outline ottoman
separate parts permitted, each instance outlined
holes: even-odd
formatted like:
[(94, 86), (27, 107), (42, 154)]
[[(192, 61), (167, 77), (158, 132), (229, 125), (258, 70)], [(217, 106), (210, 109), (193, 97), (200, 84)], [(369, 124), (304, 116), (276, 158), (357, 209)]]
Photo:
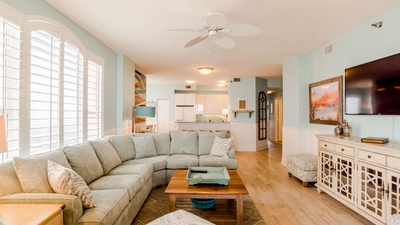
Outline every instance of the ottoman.
[(210, 222), (195, 215), (184, 210), (176, 210), (178, 211), (171, 212), (161, 217), (156, 219), (146, 225), (199, 225), (214, 225), (216, 224)]
[(289, 177), (290, 177), (294, 176), (302, 181), (304, 187), (307, 187), (309, 182), (316, 182), (317, 180), (317, 163), (318, 159), (317, 155), (305, 154), (296, 154), (292, 155), (288, 155), (286, 159), (287, 161), (287, 168)]

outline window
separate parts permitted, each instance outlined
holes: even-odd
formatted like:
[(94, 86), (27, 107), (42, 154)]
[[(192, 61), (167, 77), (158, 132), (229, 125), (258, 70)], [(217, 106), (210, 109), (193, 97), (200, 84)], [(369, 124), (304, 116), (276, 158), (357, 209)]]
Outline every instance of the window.
[(17, 155), (20, 149), (21, 129), (21, 93), (20, 89), (21, 87), (20, 83), (21, 79), (21, 28), (19, 24), (2, 17), (0, 17), (0, 114), (4, 114), (7, 131), (6, 131), (8, 142), (8, 152), (3, 154), (0, 160), (0, 162)]
[[(69, 145), (81, 143), (87, 140), (102, 138), (103, 133), (103, 73), (104, 61), (86, 51), (75, 37), (66, 28), (42, 19), (20, 22), (27, 25), (26, 29), (17, 23), (2, 17), (1, 4), (0, 6), (0, 114), (4, 114), (6, 119), (8, 146), (8, 152), (0, 155), (0, 162), (11, 160), (13, 156), (24, 155), (30, 155), (53, 150)], [(22, 32), (29, 34), (27, 40), (22, 40)]]

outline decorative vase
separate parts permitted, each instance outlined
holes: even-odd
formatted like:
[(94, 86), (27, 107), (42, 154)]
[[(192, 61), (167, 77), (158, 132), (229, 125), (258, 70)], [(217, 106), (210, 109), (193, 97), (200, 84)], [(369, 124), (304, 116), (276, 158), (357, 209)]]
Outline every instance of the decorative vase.
[(345, 125), (343, 127), (343, 133), (342, 135), (346, 137), (350, 137), (351, 133), (351, 128), (348, 123), (349, 122), (345, 122)]
[(342, 135), (343, 131), (342, 126), (339, 124), (335, 127), (334, 132), (335, 136), (339, 136)]

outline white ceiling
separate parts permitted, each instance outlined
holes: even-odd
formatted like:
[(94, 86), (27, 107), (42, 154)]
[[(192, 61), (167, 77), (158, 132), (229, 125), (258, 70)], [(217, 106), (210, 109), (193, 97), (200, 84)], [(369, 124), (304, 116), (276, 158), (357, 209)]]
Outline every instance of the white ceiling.
[[(122, 53), (134, 62), (137, 70), (149, 77), (148, 81), (154, 83), (182, 83), (186, 80), (196, 80), (196, 85), (215, 85), (218, 80), (227, 80), (228, 76), (254, 76), (266, 78), (280, 78), (282, 74), (282, 62), (298, 54), (307, 52), (321, 46), (326, 45), (335, 38), (352, 28), (400, 2), (400, 0), (305, 0), (298, 1), (290, 0), (45, 0), (50, 4), (89, 32), (116, 52)], [(202, 28), (205, 24), (205, 20), (211, 11), (224, 13), (228, 19), (228, 24), (248, 24), (263, 27), (263, 32), (259, 35), (247, 37), (234, 37), (236, 44), (236, 48), (230, 50), (219, 47), (210, 38), (190, 48), (183, 47), (187, 42), (202, 34), (194, 32), (173, 32), (166, 29), (183, 28)], [(200, 75), (195, 69), (200, 66), (210, 66), (216, 68), (210, 75)]]

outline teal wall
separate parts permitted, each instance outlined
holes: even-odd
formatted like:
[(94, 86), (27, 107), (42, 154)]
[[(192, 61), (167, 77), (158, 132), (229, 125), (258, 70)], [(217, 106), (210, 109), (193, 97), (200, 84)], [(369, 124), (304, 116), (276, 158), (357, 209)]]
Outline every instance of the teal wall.
[[(346, 68), (391, 55), (400, 52), (400, 3), (398, 5), (364, 22), (353, 29), (340, 36), (323, 46), (305, 54), (298, 55), (286, 61), (283, 66), (284, 125), (285, 127), (300, 128), (309, 128), (312, 130), (317, 130), (331, 132), (334, 127), (330, 125), (308, 124), (308, 84), (344, 74)], [(344, 119), (348, 121), (353, 130), (353, 136), (382, 136), (392, 138), (390, 139), (400, 141), (400, 116), (354, 116), (344, 115)], [(380, 29), (372, 27), (371, 24), (379, 21), (383, 21), (383, 25)], [(331, 44), (333, 45), (333, 52), (325, 54), (325, 47)]]
[[(231, 82), (229, 85), (229, 104), (230, 110), (238, 110), (239, 106), (237, 105), (239, 100), (247, 100), (247, 110), (256, 110), (256, 101), (257, 99), (255, 91), (256, 89), (256, 77), (245, 76), (247, 77), (240, 77), (241, 81), (239, 82)], [(255, 123), (256, 121), (255, 116), (249, 117), (248, 113), (238, 113), (235, 119), (231, 113), (230, 117), (230, 123)], [(233, 81), (233, 77), (229, 77), (229, 80)]]
[(7, 4), (26, 15), (47, 17), (56, 21), (70, 29), (83, 45), (86, 49), (104, 59), (105, 63), (104, 71), (105, 69), (104, 84), (105, 91), (104, 102), (104, 126), (105, 130), (110, 130), (118, 127), (117, 122), (117, 114), (116, 110), (118, 106), (116, 101), (117, 97), (116, 86), (117, 85), (116, 72), (117, 57), (116, 53), (109, 48), (96, 38), (52, 7), (43, 0), (2, 0)]

